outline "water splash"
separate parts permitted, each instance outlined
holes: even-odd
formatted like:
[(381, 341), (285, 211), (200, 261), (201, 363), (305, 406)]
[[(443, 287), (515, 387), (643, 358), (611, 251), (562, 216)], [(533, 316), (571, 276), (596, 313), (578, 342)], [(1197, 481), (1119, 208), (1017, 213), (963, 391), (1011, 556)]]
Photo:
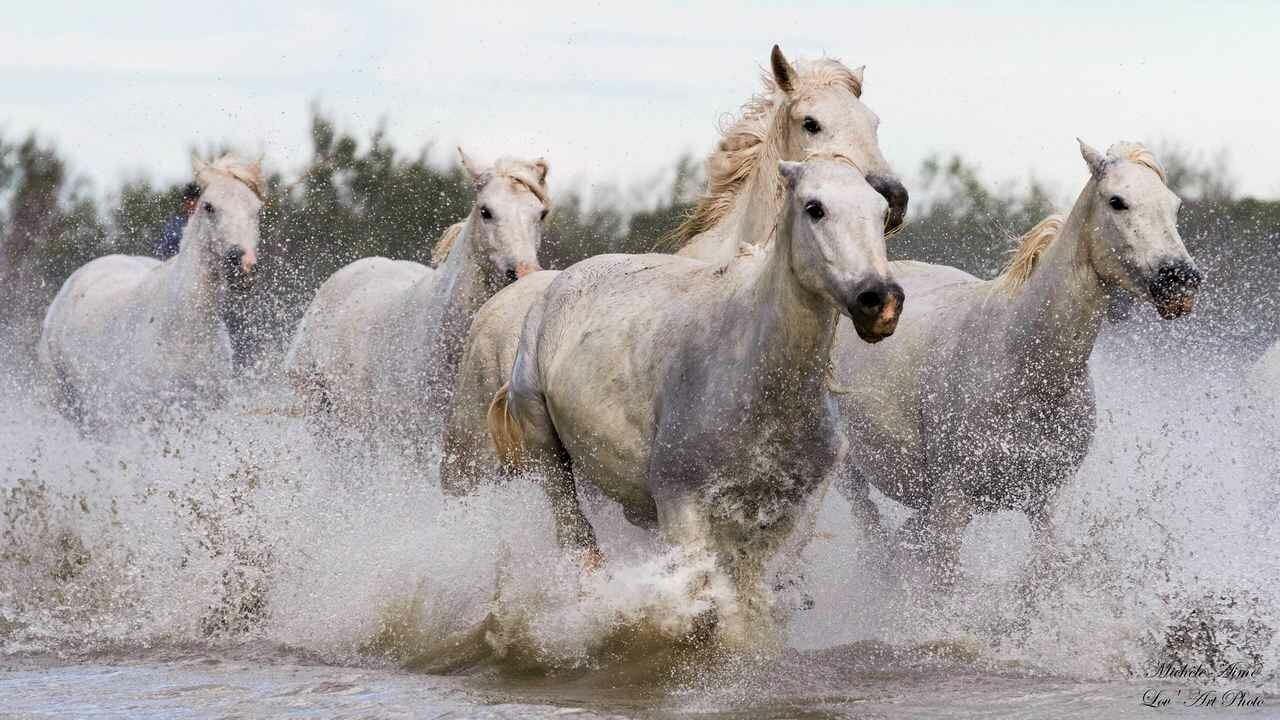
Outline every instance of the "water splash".
[[(659, 679), (672, 688), (748, 688), (748, 658), (709, 658), (697, 649), (715, 593), (691, 594), (699, 568), (680, 562), (606, 502), (590, 510), (609, 563), (607, 572), (585, 578), (555, 543), (545, 499), (531, 483), (511, 483), (457, 504), (440, 497), (433, 475), (390, 453), (334, 452), (314, 441), (299, 418), (260, 410), (290, 404), (269, 380), (249, 389), (231, 407), (192, 423), (87, 440), (15, 384), (10, 374), (1, 413), (0, 649), (5, 653), (57, 653), (188, 644), (212, 648), (252, 641), (342, 664), (394, 663), (429, 671), (500, 671), (512, 676), (604, 672), (633, 683)], [(1280, 660), (1275, 628), (1280, 621), (1280, 523), (1275, 519), (1280, 423), (1264, 392), (1247, 389), (1239, 359), (1199, 356), (1197, 348), (1153, 350), (1142, 336), (1107, 337), (1094, 358), (1100, 425), (1089, 459), (1055, 506), (1067, 561), (1057, 582), (1028, 597), (1019, 591), (1028, 533), (1025, 521), (1009, 512), (982, 517), (969, 531), (963, 557), (965, 581), (946, 597), (876, 561), (837, 493), (828, 493), (803, 573), (815, 609), (793, 613), (789, 657), (813, 658), (842, 647), (908, 664), (901, 648), (984, 667), (1099, 679), (1140, 674), (1163, 660), (1251, 663), (1266, 669), (1271, 686)], [(905, 511), (881, 499), (885, 515), (900, 522)]]

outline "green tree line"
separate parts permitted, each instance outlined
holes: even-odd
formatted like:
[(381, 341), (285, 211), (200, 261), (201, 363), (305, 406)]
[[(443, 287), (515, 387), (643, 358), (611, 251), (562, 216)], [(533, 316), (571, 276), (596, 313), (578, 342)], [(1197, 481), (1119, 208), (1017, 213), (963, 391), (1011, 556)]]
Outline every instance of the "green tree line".
[[(380, 255), (426, 262), (439, 233), (468, 213), (472, 192), (457, 166), (441, 167), (429, 161), (430, 145), (409, 153), (395, 147), (380, 128), (363, 139), (340, 129), (333, 119), (315, 110), (310, 117), (311, 156), (299, 176), (270, 176), (262, 226), (260, 275), (244, 308), (247, 347), (258, 352), (282, 346), (318, 285), (338, 268), (360, 257)], [(150, 254), (165, 222), (178, 211), (183, 183), (158, 185), (142, 177), (104, 194), (93, 194), (88, 184), (71, 173), (67, 157), (34, 135), (13, 141), (0, 135), (0, 319), (12, 348), (33, 343), (43, 311), (65, 278), (84, 262), (108, 253)], [(1280, 201), (1239, 197), (1226, 164), (1219, 158), (1204, 160), (1182, 148), (1159, 148), (1173, 190), (1185, 199), (1179, 229), (1208, 278), (1195, 321), (1204, 334), (1260, 348), (1280, 331)], [(929, 158), (917, 173), (907, 225), (889, 241), (890, 256), (954, 265), (983, 278), (1000, 271), (1015, 237), (1056, 208), (1046, 187), (1035, 181), (1013, 190), (999, 190), (983, 180), (974, 165), (957, 156)], [(545, 267), (560, 268), (602, 252), (645, 252), (686, 214), (703, 183), (699, 162), (685, 156), (676, 160), (662, 187), (639, 188), (651, 201), (641, 208), (610, 194), (587, 195), (552, 185), (554, 208), (549, 220), (541, 259)]]

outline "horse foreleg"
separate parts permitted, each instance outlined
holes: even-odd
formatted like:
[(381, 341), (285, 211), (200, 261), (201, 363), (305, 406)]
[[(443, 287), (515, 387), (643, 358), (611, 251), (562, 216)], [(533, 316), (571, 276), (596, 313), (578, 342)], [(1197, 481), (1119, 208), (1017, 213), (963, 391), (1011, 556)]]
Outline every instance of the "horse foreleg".
[(952, 491), (935, 498), (929, 505), (921, 509), (907, 523), (904, 530), (913, 553), (922, 560), (934, 585), (945, 588), (953, 586), (958, 579), (959, 567), (959, 558), (964, 532), (972, 518), (974, 510), (971, 500), (960, 491)]
[(1026, 573), (1027, 590), (1034, 590), (1043, 583), (1054, 581), (1062, 566), (1062, 558), (1059, 545), (1056, 524), (1052, 517), (1046, 502), (1028, 511), (1027, 516), (1031, 526), (1032, 536), (1032, 557)]
[(870, 497), (870, 485), (862, 477), (854, 475), (841, 485), (842, 493), (851, 505), (851, 517), (853, 525), (862, 531), (868, 552), (863, 555), (874, 565), (883, 568), (889, 556), (890, 539), (878, 508)]

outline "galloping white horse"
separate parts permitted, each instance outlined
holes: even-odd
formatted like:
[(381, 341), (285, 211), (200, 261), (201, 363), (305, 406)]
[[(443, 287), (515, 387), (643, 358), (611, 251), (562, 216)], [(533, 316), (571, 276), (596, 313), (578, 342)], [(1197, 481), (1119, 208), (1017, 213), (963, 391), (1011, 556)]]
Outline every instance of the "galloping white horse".
[(221, 400), (233, 375), (232, 350), (221, 312), (231, 274), (249, 275), (255, 267), (264, 187), (259, 163), (242, 162), (229, 155), (210, 164), (193, 157), (194, 176), (202, 189), (197, 209), (186, 225), (177, 256), (165, 262), (146, 257), (111, 255), (88, 262), (67, 279), (46, 313), (38, 353), (40, 363), (53, 381), (63, 413), (82, 423), (118, 416), (123, 411)]
[(894, 271), (911, 298), (893, 341), (871, 349), (843, 331), (836, 344), (840, 379), (851, 388), (839, 401), (851, 444), (841, 485), (861, 520), (879, 535), (879, 517), (867, 493), (868, 483), (918, 511), (906, 530), (909, 540), (924, 554), (938, 581), (952, 579), (962, 533), (976, 510), (1007, 508), (1027, 513), (1039, 547), (1035, 568), (1042, 569), (1054, 544), (1048, 504), (1057, 488), (1075, 472), (1088, 449), (1095, 427), (1095, 404), (1088, 363), (1113, 288), (1148, 299), (1165, 319), (1189, 313), (1201, 278), (1178, 233), (1175, 216), (1181, 201), (1166, 187), (1163, 168), (1145, 147), (1124, 142), (1111, 147), (1106, 157), (1080, 143), (1091, 176), (1067, 218), (1051, 216), (1026, 234), (1004, 274), (986, 282), (953, 268), (914, 262), (894, 262)]
[(561, 543), (583, 551), (590, 566), (599, 561), (594, 533), (577, 502), (576, 484), (592, 483), (621, 505), (632, 522), (659, 528), (667, 540), (694, 556), (711, 555), (718, 569), (707, 581), (736, 598), (720, 608), (719, 631), (727, 643), (746, 643), (758, 630), (770, 637), (769, 598), (761, 582), (765, 563), (796, 524), (808, 500), (840, 459), (843, 445), (836, 408), (825, 387), (836, 321), (845, 314), (863, 338), (872, 343), (893, 333), (904, 295), (888, 274), (883, 235), (888, 206), (856, 169), (840, 161), (780, 162), (789, 190), (783, 212), (758, 238), (763, 247), (752, 257), (726, 264), (669, 255), (601, 255), (581, 262), (559, 274), (526, 319), (509, 387), (498, 393), (488, 415), (500, 457), (542, 471)]
[[(740, 118), (726, 129), (716, 151), (707, 160), (708, 187), (690, 216), (667, 241), (679, 254), (725, 264), (742, 251), (743, 240), (758, 242), (768, 239), (785, 199), (784, 182), (777, 169), (779, 160), (801, 161), (816, 153), (844, 156), (866, 173), (868, 182), (889, 201), (889, 229), (901, 223), (909, 196), (880, 152), (877, 139), (878, 117), (862, 101), (863, 67), (851, 70), (838, 61), (826, 58), (792, 65), (775, 45), (771, 54), (771, 72), (762, 78), (765, 92), (744, 104)], [(463, 493), (491, 476), (498, 463), (485, 424), (485, 410), (496, 391), (509, 379), (524, 316), (557, 274), (548, 270), (528, 276), (497, 294), (476, 316), (458, 372), (458, 380), (445, 433), (441, 481), (446, 493)]]
[(459, 148), (460, 159), (476, 190), (476, 199), (468, 219), (447, 229), (437, 249), (438, 268), (378, 257), (361, 259), (339, 270), (321, 286), (298, 327), (286, 359), (287, 372), (308, 401), (309, 412), (334, 412), (368, 430), (370, 421), (378, 421), (379, 427), (400, 429), (410, 438), (431, 442), (430, 425), (437, 421), (453, 386), (454, 373), (471, 320), (477, 309), (501, 287), (537, 269), (543, 222), (551, 205), (545, 184), (549, 165), (543, 160), (499, 159), (492, 168), (478, 169)]

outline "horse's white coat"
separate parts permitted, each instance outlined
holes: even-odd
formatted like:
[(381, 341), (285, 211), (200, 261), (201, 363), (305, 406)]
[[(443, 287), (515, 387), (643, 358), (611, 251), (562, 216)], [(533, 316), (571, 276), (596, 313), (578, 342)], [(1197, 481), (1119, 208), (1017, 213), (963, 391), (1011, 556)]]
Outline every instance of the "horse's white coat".
[(165, 262), (146, 257), (111, 255), (88, 262), (67, 279), (47, 311), (38, 352), (41, 365), (52, 379), (64, 411), (80, 420), (106, 420), (128, 411), (132, 416), (167, 405), (220, 400), (232, 376), (232, 351), (220, 310), (227, 290), (228, 261), (238, 263), (240, 272), (251, 272), (256, 261), (262, 188), (260, 167), (228, 156), (210, 164), (193, 158), (194, 175), (202, 187), (199, 205), (186, 226), (177, 256)]
[(430, 445), (431, 428), (452, 389), (454, 372), (473, 314), (497, 289), (519, 275), (538, 270), (537, 255), (549, 202), (546, 187), (547, 163), (539, 159), (532, 162), (503, 158), (491, 169), (478, 169), (464, 154), (461, 159), (476, 188), (476, 201), (463, 227), (447, 230), (448, 254), (438, 268), (379, 257), (364, 258), (339, 270), (321, 286), (298, 327), (286, 359), (286, 370), (307, 399), (309, 411), (319, 413), (336, 412), (343, 420), (356, 422), (361, 429), (396, 429)]
[[(724, 130), (720, 144), (707, 160), (708, 188), (690, 219), (679, 228), (671, 240), (682, 255), (719, 263), (729, 263), (751, 243), (766, 243), (771, 237), (785, 196), (783, 179), (778, 172), (778, 160), (802, 161), (816, 153), (846, 158), (865, 173), (890, 183), (893, 173), (880, 151), (877, 138), (878, 118), (862, 101), (863, 68), (852, 70), (832, 58), (790, 64), (775, 46), (771, 60), (772, 71), (763, 77), (764, 92), (743, 105), (741, 117)], [(467, 341), (445, 433), (445, 453), (440, 475), (446, 492), (463, 493), (492, 474), (497, 462), (484, 420), (487, 403), (510, 376), (524, 317), (553, 277), (542, 273), (517, 282), (499, 293), (482, 307)], [(818, 124), (816, 133), (806, 129), (806, 118)], [(905, 204), (905, 190), (899, 198)]]
[[(840, 162), (781, 163), (791, 189), (773, 240), (751, 257), (725, 266), (672, 255), (602, 255), (579, 263), (556, 276), (525, 322), (505, 407), (515, 426), (513, 446), (543, 472), (562, 543), (595, 552), (594, 532), (578, 505), (575, 485), (589, 482), (621, 505), (632, 522), (658, 525), (666, 539), (692, 554), (711, 553), (723, 574), (707, 581), (736, 589), (738, 601), (721, 610), (719, 631), (728, 642), (744, 642), (769, 625), (769, 595), (761, 583), (765, 563), (796, 526), (808, 501), (837, 463), (842, 444), (834, 405), (826, 390), (826, 371), (835, 324), (843, 312), (871, 342), (892, 333), (902, 295), (889, 278), (883, 238), (886, 203), (854, 168)], [(493, 417), (505, 417), (502, 401), (497, 401)]]
[(1042, 553), (1053, 546), (1047, 506), (1057, 488), (1076, 471), (1094, 433), (1094, 398), (1087, 365), (1112, 291), (1122, 290), (1148, 299), (1168, 318), (1188, 312), (1200, 279), (1176, 229), (1177, 197), (1167, 188), (1156, 160), (1141, 145), (1115, 145), (1106, 158), (1082, 143), (1082, 153), (1093, 174), (1065, 221), (1046, 221), (1025, 238), (1008, 272), (993, 281), (982, 281), (953, 268), (912, 262), (892, 263), (908, 297), (896, 337), (870, 348), (842, 327), (836, 350), (840, 380), (851, 392), (839, 400), (851, 447), (843, 468), (849, 482), (842, 484), (861, 520), (877, 527), (878, 516), (866, 493), (869, 484), (919, 511), (907, 530), (935, 569), (947, 577), (954, 566), (960, 535), (976, 510), (1000, 506), (1024, 511), (1032, 519)]

